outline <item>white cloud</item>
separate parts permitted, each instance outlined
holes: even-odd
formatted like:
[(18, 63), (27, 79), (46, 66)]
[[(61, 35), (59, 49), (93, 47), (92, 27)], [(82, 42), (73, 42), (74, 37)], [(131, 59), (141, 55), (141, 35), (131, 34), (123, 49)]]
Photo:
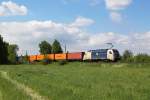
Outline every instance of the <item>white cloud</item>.
[(132, 2), (132, 0), (105, 0), (106, 6), (109, 10), (119, 10), (124, 9), (129, 6)]
[(87, 18), (81, 17), (77, 17), (76, 20), (69, 26), (76, 27), (81, 27), (88, 26), (94, 23), (94, 20)]
[(1, 3), (0, 6), (0, 16), (9, 16), (22, 15), (26, 15), (28, 11), (26, 7), (23, 5), (19, 5), (11, 1), (5, 1)]
[(112, 21), (117, 22), (121, 22), (122, 20), (122, 15), (120, 13), (116, 12), (110, 12), (110, 19), (111, 17)]
[(38, 52), (38, 43), (43, 40), (46, 40), (52, 43), (54, 39), (58, 39), (62, 44), (62, 45), (67, 44), (67, 49), (70, 51), (85, 51), (85, 50), (101, 48), (106, 47), (105, 44), (106, 43), (110, 42), (114, 43), (117, 48), (121, 51), (125, 49), (130, 49), (135, 51), (133, 52), (144, 52), (149, 53), (150, 49), (150, 32), (140, 33), (135, 33), (127, 35), (112, 32), (98, 33), (89, 33), (82, 29), (82, 28), (87, 26), (87, 24), (82, 24), (81, 26), (83, 27), (78, 27), (78, 24), (72, 26), (73, 23), (76, 23), (77, 18), (76, 20), (70, 24), (62, 23), (58, 23), (51, 21), (37, 21), (17, 22), (0, 22), (0, 32), (1, 34), (7, 42), (18, 44), (20, 48), (20, 53), (25, 53), (25, 49), (26, 51), (27, 49), (29, 54), (37, 54)]
[[(61, 41), (62, 42), (69, 44), (73, 43), (78, 44), (78, 42), (85, 39), (86, 38), (86, 34), (79, 28), (81, 27), (85, 27), (91, 24), (92, 24), (93, 21), (90, 19), (82, 17), (78, 17), (75, 21), (69, 24), (62, 23), (58, 23), (51, 21), (36, 21), (18, 22), (1, 22), (0, 25), (0, 32), (6, 41), (10, 41), (9, 42), (18, 44), (20, 48), (25, 50), (26, 49), (31, 50), (34, 48), (35, 48), (37, 52), (38, 44), (38, 43), (43, 40), (47, 40), (51, 42), (53, 41), (51, 40), (57, 39)], [(71, 46), (70, 48), (72, 48)]]
[[(107, 10), (109, 11), (109, 15), (111, 19), (113, 22), (117, 22), (117, 23), (122, 21), (124, 15), (121, 14), (121, 11), (124, 10), (129, 6), (130, 6), (133, 0), (88, 0), (84, 2), (87, 3), (88, 1), (89, 5), (94, 6), (102, 4), (104, 1)], [(81, 0), (62, 0), (63, 3), (66, 4), (74, 2), (78, 2)]]
[(122, 52), (126, 49), (131, 50), (135, 53), (146, 53), (150, 54), (150, 43), (149, 45), (150, 41), (150, 32), (140, 33), (134, 33), (126, 35), (124, 34), (125, 35), (121, 34), (112, 32), (109, 32), (105, 33), (98, 33), (94, 35), (91, 35), (87, 43), (88, 43), (90, 49), (90, 47), (96, 48), (101, 47), (106, 43), (111, 43), (115, 44), (115, 47), (118, 48), (119, 51)]
[(129, 6), (132, 2), (132, 0), (105, 0), (105, 3), (106, 7), (110, 12), (110, 18), (115, 22), (121, 22), (123, 18), (123, 15), (119, 12), (122, 10), (123, 10)]

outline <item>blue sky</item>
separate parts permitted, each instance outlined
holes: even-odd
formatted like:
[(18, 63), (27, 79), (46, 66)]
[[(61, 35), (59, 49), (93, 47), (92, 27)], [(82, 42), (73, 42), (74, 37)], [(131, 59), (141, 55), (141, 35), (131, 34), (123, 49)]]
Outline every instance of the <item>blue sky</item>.
[[(82, 16), (90, 18), (94, 20), (95, 20), (96, 23), (90, 27), (92, 32), (92, 30), (100, 32), (106, 32), (110, 31), (126, 33), (137, 32), (144, 32), (149, 30), (150, 22), (149, 17), (150, 19), (150, 14), (149, 9), (150, 11), (150, 7), (149, 5), (150, 1), (146, 0), (134, 0), (130, 6), (129, 4), (129, 7), (122, 11), (120, 11), (124, 16), (122, 23), (115, 23), (109, 19), (109, 12), (107, 9), (103, 0), (98, 0), (101, 2), (100, 3), (95, 5), (91, 5), (92, 0), (43, 0), (45, 1), (39, 0), (11, 0), (14, 2), (25, 5), (28, 9), (28, 15), (24, 16), (16, 16), (4, 17), (0, 18), (1, 21), (5, 21), (9, 20), (13, 21), (20, 20), (18, 21), (37, 20), (51, 20), (61, 22), (69, 22), (71, 21), (78, 16)], [(0, 0), (0, 2), (4, 1), (8, 1), (6, 0)]]
[[(72, 23), (74, 23), (79, 19), (80, 25), (83, 21), (80, 22), (80, 19), (84, 20), (84, 23), (86, 19), (88, 25), (85, 24), (81, 27), (73, 27), (79, 29), (81, 33), (87, 34), (93, 37), (96, 35), (101, 36), (102, 34), (106, 35), (106, 37), (110, 38), (107, 34), (112, 32), (114, 34), (114, 38), (116, 34), (124, 38), (122, 39), (128, 38), (126, 41), (138, 41), (136, 35), (137, 34), (141, 36), (145, 35), (145, 34), (149, 36), (150, 26), (150, 14), (149, 9), (150, 11), (150, 5), (149, 7), (150, 1), (148, 0), (10, 0), (0, 0), (0, 6), (1, 8), (6, 6), (9, 1), (9, 5), (14, 4), (15, 4), (19, 7), (23, 6), (27, 9), (25, 10), (23, 9), (21, 14), (20, 15), (21, 9), (19, 12), (18, 10), (14, 12), (9, 11), (9, 14), (6, 14), (0, 10), (0, 20), (1, 24), (5, 22), (7, 24), (11, 23), (15, 25), (13, 22), (20, 23), (21, 25), (26, 23), (27, 22), (33, 21), (40, 22), (41, 27), (43, 27), (43, 23), (49, 21), (51, 21), (56, 24), (64, 24), (68, 26)], [(0, 30), (5, 39), (13, 43), (19, 42), (14, 40), (18, 39), (17, 38), (13, 40), (8, 39), (13, 34), (9, 33), (7, 34), (6, 35), (7, 31), (3, 29)], [(106, 38), (100, 45), (96, 44), (91, 44), (94, 48), (98, 48), (98, 46), (100, 47), (102, 43), (107, 42), (111, 42), (115, 43), (114, 41), (115, 39), (110, 40)], [(17, 29), (13, 26), (9, 26), (6, 28), (10, 29), (14, 29), (18, 33), (17, 26), (16, 24)], [(38, 48), (34, 45), (37, 43), (29, 43), (31, 44), (35, 44), (31, 46), (27, 46), (28, 49), (32, 47)], [(124, 49), (128, 49), (129, 48), (129, 44), (125, 44)], [(58, 36), (61, 42), (61, 36), (60, 38), (58, 34), (56, 35), (52, 38), (57, 38)], [(120, 48), (122, 44), (117, 44), (116, 42), (117, 47)], [(11, 9), (15, 9), (11, 5), (7, 7), (12, 7)], [(145, 52), (148, 52), (150, 49), (146, 49)], [(41, 40), (45, 38), (40, 39), (34, 38), (38, 40)], [(65, 31), (61, 32), (65, 35)], [(16, 32), (16, 37), (19, 36)], [(43, 34), (46, 33), (44, 29)], [(77, 42), (75, 41), (72, 43), (74, 44)], [(82, 47), (81, 48), (81, 50), (85, 50)], [(51, 31), (51, 28), (47, 30)], [(86, 48), (90, 48), (87, 45)], [(4, 1), (6, 4), (3, 5)], [(90, 24), (90, 21), (94, 21), (92, 22)], [(67, 31), (69, 35), (70, 33), (69, 32)], [(65, 38), (63, 37), (62, 41)], [(142, 46), (143, 49), (143, 44), (141, 44)], [(8, 11), (8, 9), (4, 11)], [(35, 33), (31, 33), (29, 34), (33, 34)], [(144, 45), (145, 47), (148, 45)], [(57, 30), (59, 30), (58, 27)], [(82, 38), (81, 41), (83, 40)], [(18, 44), (21, 45), (23, 44)], [(138, 47), (133, 47), (136, 48)], [(139, 52), (141, 51), (136, 51)]]

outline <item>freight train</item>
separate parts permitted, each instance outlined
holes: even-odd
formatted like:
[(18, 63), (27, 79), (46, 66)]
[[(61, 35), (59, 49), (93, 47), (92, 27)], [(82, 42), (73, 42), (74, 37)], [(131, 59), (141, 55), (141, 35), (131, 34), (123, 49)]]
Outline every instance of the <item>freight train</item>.
[(120, 57), (119, 51), (116, 49), (99, 49), (95, 50), (90, 50), (86, 52), (78, 52), (68, 53), (54, 54), (38, 55), (30, 55), (29, 58), (29, 62), (40, 61), (46, 59), (54, 61), (64, 60), (73, 61), (97, 61), (102, 60), (113, 61), (117, 61)]

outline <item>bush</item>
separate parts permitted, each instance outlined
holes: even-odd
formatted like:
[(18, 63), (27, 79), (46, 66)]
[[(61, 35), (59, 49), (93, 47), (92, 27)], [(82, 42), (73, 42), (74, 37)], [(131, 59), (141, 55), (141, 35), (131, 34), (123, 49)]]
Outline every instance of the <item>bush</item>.
[(45, 59), (41, 61), (41, 64), (46, 65), (51, 63), (52, 61), (48, 59)]
[(139, 62), (146, 63), (150, 62), (150, 56), (147, 54), (139, 54), (134, 57), (134, 62)]
[(40, 61), (35, 61), (29, 63), (31, 64), (33, 64), (40, 65), (38, 64), (43, 65), (47, 65), (51, 63), (52, 61), (48, 59), (44, 59)]
[(63, 65), (67, 64), (67, 61), (65, 60), (61, 60), (63, 61), (59, 61), (59, 65)]
[(143, 53), (139, 54), (138, 54), (134, 56), (132, 52), (128, 50), (126, 50), (123, 54), (123, 56), (121, 58), (121, 62), (132, 63), (150, 63), (150, 56), (147, 54), (141, 54)]
[(129, 50), (125, 50), (121, 59), (123, 63), (124, 62), (133, 62), (134, 60), (133, 53)]

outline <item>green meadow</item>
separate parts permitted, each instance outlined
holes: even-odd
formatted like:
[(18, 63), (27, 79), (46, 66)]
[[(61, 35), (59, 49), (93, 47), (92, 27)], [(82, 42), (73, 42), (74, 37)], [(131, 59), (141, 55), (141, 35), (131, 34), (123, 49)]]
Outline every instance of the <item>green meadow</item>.
[(91, 63), (71, 62), (64, 65), (60, 65), (59, 63), (55, 63), (47, 65), (0, 65), (0, 100), (34, 100), (32, 99), (41, 100), (150, 100), (150, 63), (129, 63), (131, 64), (125, 63)]

